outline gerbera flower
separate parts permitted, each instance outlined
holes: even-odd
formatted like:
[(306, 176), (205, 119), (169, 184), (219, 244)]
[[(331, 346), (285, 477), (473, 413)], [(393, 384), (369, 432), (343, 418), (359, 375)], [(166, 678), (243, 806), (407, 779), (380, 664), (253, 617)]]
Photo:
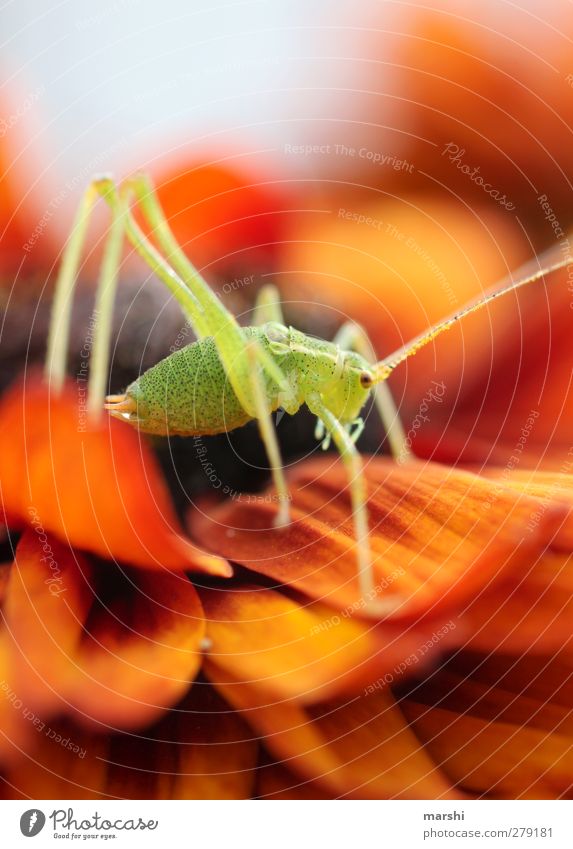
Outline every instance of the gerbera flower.
[(490, 466), (486, 475), (420, 460), (401, 465), (380, 457), (366, 457), (376, 593), (394, 601), (393, 612), (381, 621), (373, 618), (357, 582), (350, 502), (343, 470), (331, 457), (301, 463), (290, 474), (294, 521), (288, 529), (272, 529), (271, 492), (249, 501), (237, 498), (189, 514), (189, 538), (179, 526), (159, 470), (144, 443), (122, 423), (84, 415), (85, 399), (68, 383), (54, 393), (39, 377), (29, 376), (5, 397), (0, 408), (0, 484), (7, 525), (22, 531), (13, 562), (1, 571), (2, 757), (5, 795), (39, 798), (107, 797), (230, 798), (260, 797), (457, 798), (469, 796), (560, 796), (569, 793), (568, 668), (572, 491), (565, 475), (545, 472), (507, 479), (503, 467)]
[[(134, 534), (132, 563), (125, 540), (113, 563), (117, 515), (95, 513), (100, 491), (110, 501), (131, 496), (120, 476), (92, 475), (91, 458), (109, 453), (118, 434), (127, 434), (117, 466), (138, 467), (142, 450), (136, 435), (115, 421), (89, 429), (89, 439), (69, 426), (77, 420), (77, 401), (69, 391), (50, 401), (46, 390), (34, 384), (27, 393), (15, 389), (0, 410), (0, 467), (7, 468), (6, 439), (30, 441), (29, 460), (21, 465), (21, 484), (28, 479), (41, 517), (44, 492), (61, 502), (53, 516), (47, 509), (41, 528), (30, 514), (12, 566), (6, 567), (2, 606), (3, 714), (9, 722), (3, 740), (7, 792), (38, 797), (159, 796), (342, 795), (373, 797), (447, 797), (461, 792), (496, 793), (485, 781), (470, 783), (460, 767), (449, 773), (447, 758), (419, 745), (418, 726), (433, 743), (421, 704), (433, 693), (462, 722), (466, 709), (451, 690), (428, 683), (449, 679), (450, 665), (496, 652), (510, 669), (526, 651), (541, 668), (550, 654), (567, 660), (568, 626), (567, 565), (571, 544), (570, 491), (554, 487), (550, 504), (528, 536), (524, 530), (542, 501), (472, 474), (429, 464), (396, 465), (380, 458), (367, 464), (378, 588), (400, 601), (396, 614), (383, 622), (371, 622), (357, 588), (349, 506), (342, 470), (329, 458), (302, 464), (291, 479), (295, 522), (286, 532), (272, 530), (269, 503), (230, 501), (216, 508), (213, 518), (195, 516), (195, 537), (250, 569), (232, 579), (190, 581), (182, 569), (200, 566), (222, 573), (221, 563), (185, 545), (180, 571), (168, 571), (157, 563), (140, 563), (141, 543)], [(86, 466), (68, 478), (87, 529), (98, 517), (98, 536), (77, 535), (73, 520), (64, 539), (67, 480), (55, 492), (51, 473), (36, 477), (38, 436), (15, 428), (13, 411), (27, 409), (27, 421), (50, 420), (44, 431), (44, 455), (56, 457), (63, 438), (70, 457), (82, 443)], [(516, 769), (507, 795), (525, 794), (534, 775), (537, 793), (559, 795), (564, 781), (537, 758), (538, 746), (525, 753), (520, 742), (524, 770)], [(498, 718), (498, 701), (486, 701), (479, 718), (495, 741), (507, 736), (508, 757), (513, 756), (510, 730)], [(137, 528), (140, 516), (149, 521), (149, 503), (156, 486), (153, 464), (146, 465), (150, 486), (139, 487), (139, 502), (131, 501), (129, 516)], [(2, 478), (4, 502), (13, 517), (21, 507)], [(109, 542), (106, 562), (78, 549), (99, 551), (100, 538)], [(172, 528), (163, 537), (168, 565)], [(454, 659), (442, 666), (446, 651)]]

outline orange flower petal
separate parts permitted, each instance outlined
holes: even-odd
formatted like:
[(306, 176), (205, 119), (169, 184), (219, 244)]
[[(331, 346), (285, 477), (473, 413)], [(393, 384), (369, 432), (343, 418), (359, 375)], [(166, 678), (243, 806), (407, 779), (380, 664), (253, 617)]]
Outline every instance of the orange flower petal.
[(466, 647), (490, 651), (545, 653), (559, 650), (570, 642), (571, 634), (571, 619), (573, 615), (573, 565), (572, 556), (548, 552), (528, 564), (524, 562), (522, 571), (515, 570), (505, 576), (504, 580), (496, 582), (494, 587), (485, 591), (472, 600), (462, 614), (464, 623), (472, 635), (466, 643)]
[(9, 635), (2, 622), (0, 628), (0, 766), (18, 757), (21, 751), (29, 747), (33, 733), (31, 725), (24, 713), (28, 706), (24, 704), (14, 678), (14, 665), (11, 651)]
[(319, 800), (333, 798), (326, 791), (315, 782), (303, 779), (276, 763), (259, 765), (257, 773), (256, 798), (265, 800), (274, 799), (290, 800), (294, 799)]
[(184, 701), (154, 728), (143, 733), (141, 738), (131, 735), (114, 738), (109, 757), (113, 764), (107, 791), (120, 796), (127, 794), (133, 798), (218, 799), (244, 799), (252, 797), (258, 752), (258, 741), (240, 717), (208, 684), (198, 683)]
[(245, 268), (268, 267), (269, 261), (280, 245), (286, 211), (289, 207), (288, 194), (279, 189), (275, 173), (264, 176), (261, 169), (259, 156), (255, 165), (244, 156), (232, 158), (223, 151), (218, 161), (207, 162), (188, 157), (172, 163), (169, 168), (158, 172), (155, 179), (159, 198), (176, 236), (196, 266), (205, 271), (209, 278), (214, 272), (227, 274), (234, 269), (243, 276)]
[(106, 791), (107, 771), (106, 758), (108, 746), (106, 737), (90, 734), (69, 721), (58, 721), (50, 724), (46, 723), (36, 731), (31, 751), (22, 755), (8, 766), (0, 783), (4, 799), (99, 799), (108, 798)]
[[(201, 593), (207, 619), (207, 634), (211, 644), (204, 665), (206, 674), (219, 683), (230, 683), (229, 687), (249, 685), (266, 695), (269, 700), (294, 698), (304, 703), (317, 702), (341, 693), (356, 692), (391, 670), (422, 646), (441, 623), (408, 628), (390, 624), (373, 625), (345, 614), (339, 615), (325, 605), (314, 603), (304, 606), (273, 590), (249, 587), (234, 591), (210, 591)], [(460, 634), (455, 635), (451, 630), (437, 650), (442, 650), (454, 639), (461, 639)], [(423, 658), (426, 663), (431, 659), (429, 654)]]
[(66, 798), (75, 799), (126, 798), (243, 799), (252, 796), (258, 744), (240, 718), (208, 685), (203, 685), (199, 698), (195, 693), (166, 718), (139, 735), (98, 735), (68, 721), (55, 723), (36, 735), (36, 749), (12, 763), (6, 771), (4, 795), (9, 798)]
[(573, 727), (570, 693), (567, 704), (553, 700), (554, 688), (565, 686), (571, 691), (572, 664), (556, 666), (555, 661), (542, 658), (493, 657), (494, 668), (488, 670), (489, 660), (478, 655), (466, 653), (445, 667), (401, 700), (402, 709), (412, 728), (433, 758), (451, 778), (469, 792), (500, 798), (556, 798), (570, 794), (573, 765)]
[(124, 728), (140, 727), (180, 699), (193, 682), (201, 661), (201, 644), (205, 631), (203, 610), (195, 589), (185, 574), (134, 572), (116, 578), (108, 595), (101, 589), (87, 623), (87, 632), (79, 645), (74, 659), (78, 670), (66, 698), (82, 721), (101, 723)]
[(50, 395), (47, 386), (35, 379), (10, 391), (0, 404), (0, 484), (4, 508), (10, 516), (53, 532), (77, 547), (87, 549), (109, 559), (119, 559), (145, 568), (181, 570), (190, 569), (227, 576), (231, 573), (228, 563), (202, 551), (182, 536), (167, 491), (152, 455), (132, 429), (105, 416), (98, 424), (90, 424), (81, 409), (86, 397), (69, 384), (60, 396)]
[(74, 654), (81, 637), (84, 622), (92, 602), (92, 593), (88, 584), (90, 569), (85, 559), (71, 550), (52, 536), (29, 529), (24, 533), (16, 549), (16, 558), (10, 574), (3, 611), (7, 632), (10, 636), (14, 686), (20, 697), (35, 711), (45, 712), (60, 706), (67, 686), (74, 673)]
[(484, 468), (479, 472), (482, 477), (491, 480), (496, 492), (501, 488), (507, 489), (533, 497), (537, 502), (528, 519), (527, 530), (530, 534), (538, 528), (552, 505), (560, 504), (567, 513), (567, 517), (557, 528), (551, 542), (551, 548), (567, 553), (573, 551), (573, 522), (570, 514), (573, 507), (573, 455), (568, 453), (567, 459), (562, 461), (560, 470), (550, 471), (505, 469), (500, 473), (499, 468)]
[[(443, 613), (456, 608), (514, 558), (530, 558), (562, 522), (569, 508), (557, 503), (546, 508), (544, 518), (535, 532), (524, 537), (525, 526), (541, 502), (503, 487), (493, 488), (490, 482), (479, 476), (435, 464), (411, 462), (401, 466), (387, 460), (367, 457), (366, 472), (369, 487), (370, 539), (375, 560), (374, 572), (380, 598), (397, 600), (396, 617)], [(277, 505), (263, 499), (249, 504), (237, 499), (215, 508), (210, 517), (194, 518), (193, 526), (198, 539), (222, 555), (331, 604), (348, 608), (359, 615), (368, 613), (358, 589), (354, 543), (346, 476), (341, 464), (328, 458), (300, 464), (289, 478), (293, 501), (293, 523), (287, 529), (274, 530), (271, 524)]]
[[(541, 461), (544, 467), (565, 471), (571, 468), (571, 421), (573, 414), (573, 349), (570, 343), (571, 327), (571, 284), (570, 269), (564, 269), (546, 278), (545, 286), (540, 282), (518, 297), (519, 312), (506, 313), (501, 324), (495, 324), (495, 344), (490, 350), (477, 346), (473, 349), (474, 369), (470, 379), (466, 378), (459, 399), (448, 390), (443, 406), (434, 405), (430, 422), (424, 432), (424, 440), (416, 440), (417, 453), (446, 460), (462, 458), (465, 462), (495, 464), (508, 469), (511, 478), (519, 470), (537, 467)], [(556, 251), (552, 261), (563, 259), (563, 251)], [(450, 376), (444, 373), (444, 383), (450, 388)], [(412, 406), (416, 409), (416, 400), (411, 398)]]
[[(285, 244), (281, 280), (293, 310), (299, 297), (301, 317), (310, 333), (309, 305), (317, 304), (316, 322), (326, 313), (331, 322), (358, 321), (370, 334), (377, 356), (384, 357), (482, 293), (529, 257), (531, 248), (508, 215), (453, 198), (450, 192), (414, 195), (381, 201), (374, 192), (352, 190), (345, 186), (344, 194), (318, 199), (315, 207), (321, 212), (299, 216)], [(396, 370), (388, 382), (400, 407), (407, 431), (425, 395), (432, 389), (432, 380), (444, 381), (447, 389), (442, 403), (432, 403), (432, 421), (445, 405), (450, 413), (461, 387), (469, 385), (480, 375), (503, 339), (509, 320), (521, 318), (516, 299), (508, 297), (467, 319), (416, 354)], [(358, 223), (354, 215), (374, 223)]]
[(20, 540), (4, 606), (7, 632), (11, 635), (14, 688), (23, 700), (45, 720), (56, 708), (75, 711), (83, 720), (132, 728), (147, 722), (179, 699), (187, 691), (200, 665), (200, 646), (205, 629), (202, 607), (195, 589), (185, 574), (162, 573), (137, 570), (126, 573), (112, 572), (111, 568), (101, 570), (95, 575), (84, 559), (47, 534), (45, 544), (34, 530), (28, 530)]
[[(41, 274), (42, 283), (58, 252), (57, 215), (63, 196), (55, 203), (58, 185), (53, 162), (49, 168), (47, 157), (43, 164), (38, 161), (38, 149), (43, 152), (44, 140), (40, 141), (46, 128), (36, 120), (34, 107), (40, 90), (27, 90), (5, 73), (5, 81), (0, 94), (0, 113), (2, 117), (0, 136), (0, 286), (6, 286), (14, 280), (14, 276)], [(24, 282), (27, 288), (35, 283), (29, 276)]]
[(218, 688), (264, 738), (266, 746), (277, 757), (284, 760), (286, 766), (304, 777), (315, 781), (330, 793), (338, 796), (362, 798), (460, 798), (420, 744), (403, 719), (389, 691), (365, 697), (356, 697), (346, 703), (328, 703), (304, 709), (291, 702), (278, 705), (267, 705), (254, 688), (225, 686)]

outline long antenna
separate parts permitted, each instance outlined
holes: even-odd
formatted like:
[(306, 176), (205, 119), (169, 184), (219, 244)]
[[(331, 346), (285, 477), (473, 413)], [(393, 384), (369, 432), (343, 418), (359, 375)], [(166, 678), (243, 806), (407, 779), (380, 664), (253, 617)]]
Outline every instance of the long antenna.
[(485, 296), (479, 297), (471, 301), (463, 308), (416, 337), (383, 360), (379, 361), (371, 370), (374, 384), (384, 381), (397, 366), (410, 357), (440, 334), (449, 329), (464, 317), (478, 310), (495, 299), (539, 280), (544, 277), (573, 264), (573, 257), (569, 257), (561, 261), (540, 270), (516, 282), (498, 289), (494, 288), (488, 291)]

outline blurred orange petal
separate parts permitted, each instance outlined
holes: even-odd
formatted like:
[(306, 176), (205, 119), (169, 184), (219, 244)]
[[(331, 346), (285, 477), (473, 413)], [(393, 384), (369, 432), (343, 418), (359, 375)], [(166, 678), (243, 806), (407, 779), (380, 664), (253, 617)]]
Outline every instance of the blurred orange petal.
[(81, 638), (85, 620), (92, 602), (92, 593), (89, 586), (90, 568), (83, 555), (74, 552), (51, 535), (28, 529), (19, 540), (3, 607), (3, 616), (10, 641), (14, 686), (20, 697), (36, 710), (46, 712), (60, 705), (75, 670), (74, 655)]
[(405, 722), (388, 688), (381, 694), (354, 697), (347, 702), (334, 702), (303, 708), (291, 702), (269, 705), (253, 687), (220, 686), (221, 692), (264, 737), (268, 749), (290, 769), (306, 778), (311, 779), (336, 796), (367, 798), (417, 798), (450, 799), (461, 798), (429, 756)]
[[(157, 763), (174, 774), (168, 785), (168, 798), (187, 799), (245, 799), (252, 796), (259, 748), (259, 743), (249, 727), (233, 709), (210, 685), (200, 681), (193, 689), (183, 703), (157, 726), (155, 746), (158, 750)], [(162, 740), (167, 741), (169, 747), (166, 752)], [(175, 771), (172, 765), (174, 760), (176, 765)]]
[(124, 728), (140, 727), (180, 699), (192, 684), (201, 663), (201, 644), (205, 631), (203, 610), (196, 591), (185, 574), (132, 571), (116, 578), (111, 588), (98, 588), (86, 627), (86, 631), (74, 659), (79, 671), (66, 697), (80, 720)]
[[(571, 508), (558, 502), (547, 507), (536, 531), (524, 537), (524, 527), (541, 502), (503, 487), (494, 489), (490, 481), (470, 473), (434, 464), (414, 461), (399, 465), (389, 460), (367, 457), (365, 470), (369, 488), (370, 536), (378, 598), (396, 601), (395, 617), (431, 616), (457, 609), (500, 572), (544, 548)], [(362, 615), (368, 612), (359, 592), (356, 574), (356, 554), (345, 470), (339, 462), (330, 457), (301, 463), (290, 476), (294, 522), (288, 528), (276, 530), (271, 527), (277, 504), (262, 498), (250, 504), (237, 498), (213, 509), (211, 515), (192, 518), (198, 540), (253, 570), (294, 587), (313, 597)]]
[(175, 235), (195, 265), (205, 272), (209, 279), (214, 273), (228, 275), (236, 271), (243, 280), (245, 268), (267, 270), (281, 240), (281, 234), (288, 205), (288, 193), (280, 188), (275, 176), (265, 175), (259, 156), (253, 165), (252, 158), (233, 154), (210, 162), (190, 157), (175, 161), (154, 176), (159, 198)]
[(522, 572), (515, 571), (470, 602), (463, 613), (463, 619), (472, 634), (465, 647), (491, 651), (543, 653), (558, 651), (570, 642), (573, 611), (573, 554), (545, 553), (530, 564), (524, 563)]
[[(249, 685), (266, 694), (269, 699), (296, 699), (304, 703), (322, 701), (335, 695), (363, 688), (391, 669), (426, 641), (441, 622), (407, 628), (390, 624), (375, 625), (343, 614), (339, 615), (325, 605), (314, 603), (304, 605), (270, 589), (244, 587), (235, 591), (210, 591), (201, 593), (207, 619), (207, 634), (212, 643), (204, 664), (205, 673), (221, 684), (230, 681), (229, 687)], [(449, 639), (445, 639), (440, 648), (447, 646), (453, 637), (453, 631)]]
[[(546, 278), (545, 286), (538, 284), (521, 297), (522, 313), (511, 318), (499, 332), (491, 356), (485, 356), (481, 371), (476, 371), (465, 385), (454, 413), (445, 426), (444, 411), (436, 408), (428, 433), (439, 446), (440, 456), (452, 458), (448, 448), (452, 434), (464, 449), (455, 454), (465, 456), (471, 450), (470, 462), (484, 461), (510, 467), (511, 471), (539, 466), (564, 471), (571, 471), (571, 423), (573, 415), (573, 349), (571, 345), (572, 295), (572, 270), (565, 269)], [(554, 262), (564, 257), (560, 250), (553, 256)], [(484, 351), (475, 351), (479, 358), (484, 357)]]
[(44, 283), (45, 275), (58, 253), (57, 223), (53, 208), (56, 198), (52, 193), (58, 190), (53, 178), (53, 169), (44, 168), (38, 161), (34, 152), (34, 142), (41, 133), (41, 125), (34, 119), (34, 107), (41, 98), (44, 86), (26, 90), (14, 83), (14, 76), (4, 69), (4, 80), (0, 97), (0, 286), (11, 284), (14, 273), (37, 274), (40, 282)]
[(566, 176), (573, 166), (571, 150), (570, 93), (566, 85), (555, 85), (555, 80), (567, 80), (570, 73), (570, 47), (573, 30), (567, 0), (556, 0), (547, 6), (528, 7), (520, 4), (504, 8), (502, 26), (498, 9), (487, 4), (478, 8), (472, 3), (457, 4), (453, 15), (450, 3), (430, 1), (420, 5), (405, 23), (409, 36), (400, 40), (397, 76), (401, 84), (400, 95), (407, 91), (408, 107), (403, 128), (410, 130), (408, 154), (419, 168), (421, 181), (427, 183), (426, 173), (445, 183), (473, 204), (481, 188), (443, 154), (445, 145), (455, 143), (462, 153), (462, 162), (471, 169), (477, 166), (484, 181), (519, 205), (525, 215), (536, 216), (535, 204), (529, 203), (533, 193), (546, 193), (561, 204), (564, 215), (570, 202), (570, 190)]
[(71, 722), (59, 720), (37, 730), (33, 739), (34, 746), (6, 768), (0, 783), (2, 797), (10, 799), (98, 799), (107, 798), (106, 787), (107, 776), (106, 757), (108, 748), (106, 737), (88, 733)]
[(265, 800), (272, 799), (302, 799), (319, 800), (332, 798), (327, 792), (315, 782), (303, 779), (277, 763), (260, 764), (257, 773), (256, 798)]
[(228, 576), (231, 570), (225, 561), (201, 551), (182, 535), (164, 483), (151, 453), (132, 429), (105, 416), (95, 425), (86, 419), (84, 385), (68, 385), (60, 395), (54, 395), (37, 377), (8, 391), (0, 405), (0, 483), (3, 506), (10, 519), (51, 531), (77, 547), (86, 549), (109, 559), (117, 559), (150, 569), (195, 570)]
[(521, 657), (499, 654), (492, 659), (468, 652), (462, 654), (402, 698), (401, 707), (413, 730), (434, 760), (452, 780), (469, 792), (499, 798), (558, 798), (570, 796), (573, 765), (573, 720), (571, 714), (571, 683), (573, 667), (560, 659)]
[(252, 795), (258, 744), (238, 715), (207, 685), (203, 685), (201, 693), (185, 700), (170, 716), (139, 734), (98, 735), (67, 721), (54, 723), (37, 736), (35, 749), (11, 765), (5, 772), (4, 795), (9, 798), (82, 799), (107, 798), (131, 799), (162, 798), (203, 799), (248, 798)]
[(197, 672), (201, 661), (200, 646), (205, 630), (202, 607), (195, 589), (185, 574), (155, 573), (138, 570), (111, 574), (115, 567), (103, 568), (96, 575), (83, 558), (49, 535), (44, 544), (34, 530), (27, 530), (19, 544), (4, 607), (6, 628), (12, 639), (14, 687), (19, 696), (44, 718), (56, 709), (73, 710), (82, 720), (131, 728), (147, 722), (176, 701), (187, 691)]
[(9, 635), (5, 627), (4, 622), (0, 621), (0, 765), (17, 758), (21, 750), (27, 748), (34, 734), (31, 723), (27, 721), (22, 711), (28, 706), (23, 703), (14, 674), (15, 670), (14, 659), (11, 651)]
[[(298, 219), (283, 248), (282, 273), (278, 281), (284, 300), (300, 301), (301, 320), (308, 322), (309, 309), (315, 304), (315, 324), (325, 314), (338, 325), (345, 320), (359, 321), (369, 333), (378, 356), (383, 357), (455, 311), (519, 266), (532, 251), (513, 221), (499, 212), (473, 205), (472, 209), (456, 198), (422, 194), (397, 199), (376, 193), (374, 197), (349, 192), (322, 198), (323, 213)], [(520, 315), (519, 300), (510, 296), (462, 322), (404, 363), (388, 380), (402, 411), (405, 425), (435, 380), (445, 382), (444, 405), (451, 409), (461, 388), (482, 373), (503, 339), (509, 321)]]

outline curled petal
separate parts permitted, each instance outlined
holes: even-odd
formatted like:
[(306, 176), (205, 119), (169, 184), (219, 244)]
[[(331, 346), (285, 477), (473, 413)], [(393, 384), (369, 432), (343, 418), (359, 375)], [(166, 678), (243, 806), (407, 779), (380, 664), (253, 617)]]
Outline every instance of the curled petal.
[(195, 589), (185, 574), (136, 570), (121, 573), (114, 567), (95, 571), (86, 560), (49, 534), (44, 543), (34, 530), (28, 530), (20, 541), (5, 600), (4, 613), (14, 672), (14, 687), (29, 707), (46, 719), (57, 710), (72, 711), (84, 721), (132, 728), (149, 721), (183, 696), (197, 673), (200, 663), (200, 647), (205, 628), (202, 607)]
[(197, 673), (201, 660), (201, 644), (205, 631), (203, 612), (196, 590), (185, 574), (132, 571), (116, 579), (107, 591), (98, 590), (98, 598), (91, 611), (86, 630), (75, 655), (77, 674), (66, 698), (81, 720), (125, 728), (140, 727), (177, 702), (189, 688)]
[(85, 388), (79, 382), (75, 390), (69, 383), (60, 395), (53, 395), (42, 381), (34, 379), (11, 390), (0, 404), (0, 487), (4, 509), (11, 519), (53, 532), (76, 547), (86, 549), (108, 559), (116, 559), (150, 569), (195, 570), (228, 576), (231, 568), (227, 562), (201, 551), (182, 535), (164, 483), (153, 457), (133, 430), (104, 416), (96, 424), (88, 420), (85, 411)]

